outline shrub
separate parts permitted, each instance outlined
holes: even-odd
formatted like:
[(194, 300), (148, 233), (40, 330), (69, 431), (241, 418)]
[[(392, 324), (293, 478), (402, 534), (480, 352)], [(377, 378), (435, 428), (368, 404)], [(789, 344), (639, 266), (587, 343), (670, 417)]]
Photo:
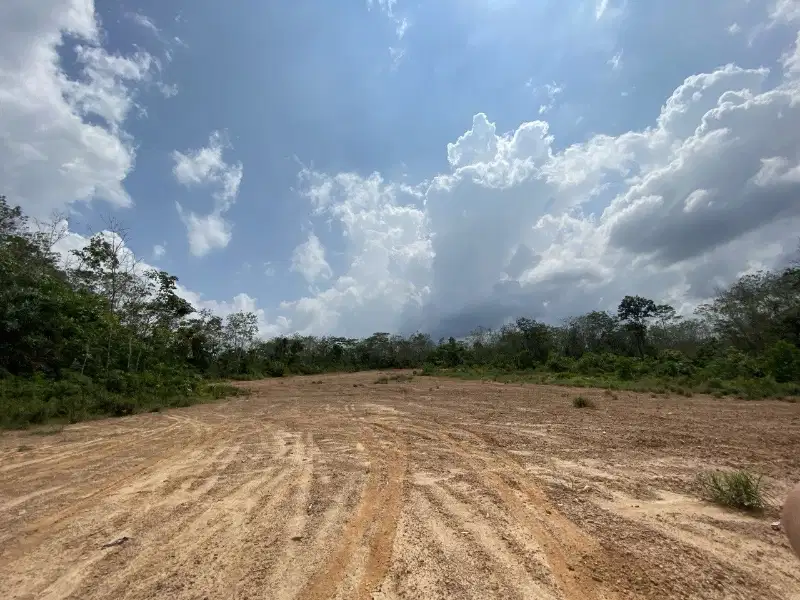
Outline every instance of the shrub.
[(572, 399), (572, 403), (573, 407), (578, 408), (594, 408), (595, 406), (594, 402), (590, 399), (583, 396), (578, 396)]
[(634, 377), (634, 367), (633, 360), (627, 357), (620, 357), (618, 361), (616, 372), (619, 379), (626, 381), (632, 380)]
[(268, 364), (267, 369), (267, 374), (272, 377), (283, 377), (288, 375), (288, 369), (284, 363), (276, 361), (273, 361)]
[(377, 384), (388, 384), (390, 379), (386, 376), (382, 376), (377, 379), (376, 379), (374, 383)]
[(769, 349), (767, 356), (767, 367), (774, 378), (779, 383), (785, 383), (793, 381), (800, 381), (800, 350), (792, 344), (782, 339)]
[(570, 370), (572, 366), (572, 361), (567, 357), (556, 355), (551, 355), (546, 364), (546, 369), (554, 373), (564, 373)]
[(698, 477), (702, 493), (707, 500), (726, 507), (749, 511), (759, 511), (766, 507), (761, 486), (761, 476), (757, 476), (745, 470), (739, 470), (730, 472), (705, 472)]
[(423, 368), (420, 374), (420, 375), (425, 376), (431, 376), (435, 374), (436, 372), (436, 368), (433, 364), (427, 363), (423, 365)]

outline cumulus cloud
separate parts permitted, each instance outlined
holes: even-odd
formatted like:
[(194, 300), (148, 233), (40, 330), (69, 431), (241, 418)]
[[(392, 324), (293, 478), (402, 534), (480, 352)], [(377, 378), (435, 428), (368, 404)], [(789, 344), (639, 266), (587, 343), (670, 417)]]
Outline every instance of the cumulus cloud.
[(788, 23), (800, 21), (800, 4), (795, 0), (774, 0), (770, 12), (770, 21), (773, 23)]
[(291, 270), (300, 273), (310, 285), (320, 279), (327, 279), (331, 277), (332, 271), (325, 257), (325, 250), (317, 236), (311, 233), (306, 242), (296, 247), (292, 255), (292, 259)]
[(154, 259), (159, 259), (166, 255), (166, 244), (156, 244), (153, 248), (152, 254)]
[[(126, 56), (109, 53), (101, 44), (102, 36), (92, 2), (88, 0), (5, 0), (0, 8), (0, 131), (0, 166), (3, 178), (3, 193), (33, 216), (46, 217), (55, 210), (66, 210), (72, 203), (103, 200), (116, 207), (129, 207), (133, 202), (121, 184), (134, 166), (134, 146), (122, 126), (136, 103), (136, 95), (140, 86), (152, 78), (156, 62), (145, 50)], [(79, 73), (77, 78), (70, 77), (61, 66), (59, 50), (65, 44), (72, 44)]]
[[(471, 128), (445, 147), (450, 169), (414, 187), (384, 179), (381, 175), (327, 174), (303, 170), (301, 186), (316, 215), (340, 225), (347, 266), (330, 276), (328, 286), (296, 301), (281, 304), (275, 314), (282, 316), (278, 329), (363, 335), (380, 330), (426, 330), (436, 334), (463, 334), (478, 325), (496, 326), (521, 313), (551, 321), (593, 309), (613, 309), (624, 294), (639, 293), (687, 312), (714, 293), (714, 289), (749, 271), (780, 266), (795, 249), (800, 218), (800, 145), (794, 132), (800, 130), (800, 85), (791, 58), (783, 60), (783, 77), (772, 77), (766, 68), (741, 68), (731, 64), (687, 78), (665, 101), (659, 115), (648, 127), (614, 136), (599, 135), (557, 151), (546, 121), (529, 121), (503, 134), (486, 114), (476, 113)], [(794, 46), (784, 56), (796, 56)]]
[(185, 209), (181, 204), (176, 202), (176, 207), (180, 217), (187, 229), (190, 250), (193, 255), (201, 257), (214, 250), (225, 248), (232, 238), (232, 226), (224, 216), (236, 200), (243, 175), (243, 166), (241, 162), (229, 164), (223, 159), (223, 153), (229, 146), (220, 132), (216, 131), (210, 135), (208, 145), (198, 149), (190, 150), (186, 152), (174, 151), (172, 157), (174, 162), (173, 173), (176, 181), (187, 188), (200, 187), (210, 189), (214, 200), (214, 208), (210, 214), (199, 215), (193, 211)]

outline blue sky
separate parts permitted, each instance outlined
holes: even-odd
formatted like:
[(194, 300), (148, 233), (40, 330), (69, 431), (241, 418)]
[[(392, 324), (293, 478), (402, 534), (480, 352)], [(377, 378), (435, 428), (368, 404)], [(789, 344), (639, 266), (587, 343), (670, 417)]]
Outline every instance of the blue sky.
[(782, 266), (797, 248), (800, 188), (800, 122), (800, 60), (796, 51), (800, 12), (795, 0), (729, 0), (650, 2), (608, 0), (275, 1), (175, 1), (7, 0), (0, 9), (0, 159), (6, 196), (38, 218), (58, 211), (67, 216), (71, 233), (63, 248), (76, 247), (113, 216), (128, 228), (128, 248), (143, 261), (177, 274), (188, 300), (224, 315), (236, 309), (255, 310), (264, 336), (291, 333), (365, 335), (377, 330), (463, 334), (477, 325), (496, 326), (521, 313), (551, 321), (586, 310), (613, 308), (625, 293), (642, 293), (688, 312), (721, 285), (749, 270)]

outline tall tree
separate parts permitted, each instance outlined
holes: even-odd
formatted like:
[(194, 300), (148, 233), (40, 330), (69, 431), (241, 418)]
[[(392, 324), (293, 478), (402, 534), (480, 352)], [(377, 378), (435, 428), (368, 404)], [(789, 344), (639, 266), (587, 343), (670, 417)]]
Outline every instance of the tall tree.
[(658, 308), (654, 301), (640, 296), (632, 296), (628, 295), (623, 298), (618, 307), (618, 318), (632, 334), (639, 355), (643, 358), (646, 341), (647, 327), (648, 320), (652, 317), (657, 314)]

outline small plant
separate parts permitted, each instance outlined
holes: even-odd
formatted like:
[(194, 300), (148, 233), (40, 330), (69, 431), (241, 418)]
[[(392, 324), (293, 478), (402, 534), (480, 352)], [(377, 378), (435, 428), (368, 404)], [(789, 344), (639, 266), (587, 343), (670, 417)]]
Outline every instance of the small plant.
[(726, 507), (749, 511), (759, 511), (766, 507), (761, 486), (761, 476), (757, 476), (746, 470), (739, 470), (730, 472), (710, 472), (702, 473), (698, 478), (703, 495), (707, 500)]
[(376, 378), (375, 384), (388, 384), (390, 379), (386, 376), (382, 376), (377, 379)]
[(572, 403), (573, 407), (578, 408), (594, 408), (595, 406), (594, 402), (590, 399), (583, 396), (578, 396), (572, 399)]

